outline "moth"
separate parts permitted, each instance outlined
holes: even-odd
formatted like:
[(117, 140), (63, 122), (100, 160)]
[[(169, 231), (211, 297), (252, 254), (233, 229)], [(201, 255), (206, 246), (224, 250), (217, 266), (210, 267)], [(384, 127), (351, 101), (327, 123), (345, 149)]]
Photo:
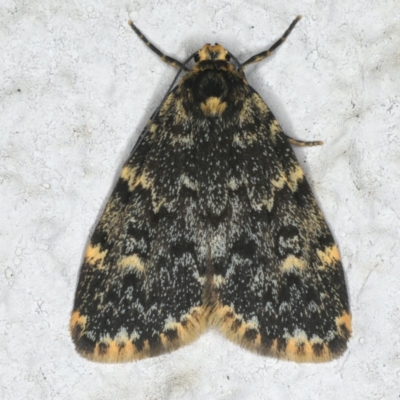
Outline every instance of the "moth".
[(248, 83), (244, 71), (246, 66), (263, 60), (283, 43), (299, 20), (299, 15), (273, 47), (241, 63), (220, 44), (206, 44), (182, 63), (163, 54), (147, 40), (130, 20), (130, 25), (148, 47), (169, 64), (186, 73), (176, 86), (172, 87), (147, 124), (124, 167), (87, 248), (80, 273), (70, 325), (72, 338), (79, 353), (90, 360), (101, 362), (123, 362), (141, 359), (174, 350), (195, 340), (207, 327), (214, 326), (229, 339), (248, 349), (265, 355), (301, 362), (329, 361), (343, 353), (351, 333), (351, 318), (345, 280), (339, 252), (290, 144), (314, 147), (322, 142), (302, 142), (286, 136), (264, 101)]

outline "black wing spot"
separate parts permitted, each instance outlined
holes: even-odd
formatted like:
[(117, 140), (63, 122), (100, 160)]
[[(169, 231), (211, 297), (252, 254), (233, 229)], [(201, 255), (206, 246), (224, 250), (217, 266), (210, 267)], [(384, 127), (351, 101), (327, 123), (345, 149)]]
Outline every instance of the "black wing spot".
[(299, 258), (303, 253), (304, 245), (303, 240), (300, 234), (299, 228), (293, 225), (289, 225), (287, 226), (282, 226), (277, 232), (275, 238), (275, 245), (277, 250), (277, 254), (281, 259), (285, 259), (289, 255), (294, 255)]
[(113, 193), (114, 197), (116, 195), (120, 201), (120, 202), (124, 204), (128, 204), (130, 199), (131, 191), (130, 193), (128, 182), (123, 179), (119, 179)]

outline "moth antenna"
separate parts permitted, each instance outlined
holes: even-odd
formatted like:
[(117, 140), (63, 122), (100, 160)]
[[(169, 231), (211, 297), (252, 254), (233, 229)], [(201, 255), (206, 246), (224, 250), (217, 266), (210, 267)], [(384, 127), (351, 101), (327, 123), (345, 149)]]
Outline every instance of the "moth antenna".
[(293, 21), (289, 27), (284, 33), (280, 39), (272, 45), (269, 49), (251, 57), (248, 60), (241, 64), (242, 69), (244, 69), (247, 65), (261, 61), (272, 54), (272, 52), (284, 42), (291, 32), (295, 26), (302, 17), (303, 16), (299, 15)]
[(189, 69), (183, 64), (179, 61), (171, 57), (164, 54), (147, 39), (142, 33), (134, 24), (130, 19), (128, 23), (131, 27), (133, 30), (146, 45), (155, 53), (161, 58), (161, 60), (170, 65), (176, 68), (181, 68), (185, 70), (185, 71), (189, 71), (191, 69)]

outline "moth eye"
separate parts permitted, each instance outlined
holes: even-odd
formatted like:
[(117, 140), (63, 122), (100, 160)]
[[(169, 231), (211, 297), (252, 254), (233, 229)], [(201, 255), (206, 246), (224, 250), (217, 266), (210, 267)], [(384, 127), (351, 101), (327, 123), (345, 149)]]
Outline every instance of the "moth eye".
[(225, 58), (226, 58), (226, 61), (230, 61), (231, 59), (231, 57), (228, 53)]
[(194, 57), (194, 61), (197, 63), (200, 59), (200, 57), (198, 53), (196, 53)]
[(215, 43), (215, 46), (219, 45), (217, 44), (219, 43)]

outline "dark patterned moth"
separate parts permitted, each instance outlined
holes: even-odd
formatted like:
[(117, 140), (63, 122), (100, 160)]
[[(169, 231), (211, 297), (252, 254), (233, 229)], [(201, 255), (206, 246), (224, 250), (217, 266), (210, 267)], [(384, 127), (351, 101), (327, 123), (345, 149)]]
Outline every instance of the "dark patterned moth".
[[(258, 353), (301, 362), (327, 362), (343, 353), (351, 333), (351, 319), (344, 275), (339, 252), (290, 144), (313, 146), (322, 142), (301, 142), (286, 136), (266, 104), (246, 80), (244, 68), (267, 57), (285, 40), (299, 20), (299, 15), (272, 48), (241, 63), (219, 44), (206, 44), (183, 63), (164, 55), (146, 39), (130, 20), (131, 27), (147, 45), (167, 63), (187, 73), (177, 85), (173, 85), (145, 128), (125, 165), (87, 248), (80, 274), (70, 325), (73, 340), (79, 353), (90, 360), (102, 362), (122, 362), (141, 359), (176, 349), (194, 340), (209, 326), (214, 326), (231, 340)], [(191, 70), (186, 65), (193, 59), (195, 63)]]

